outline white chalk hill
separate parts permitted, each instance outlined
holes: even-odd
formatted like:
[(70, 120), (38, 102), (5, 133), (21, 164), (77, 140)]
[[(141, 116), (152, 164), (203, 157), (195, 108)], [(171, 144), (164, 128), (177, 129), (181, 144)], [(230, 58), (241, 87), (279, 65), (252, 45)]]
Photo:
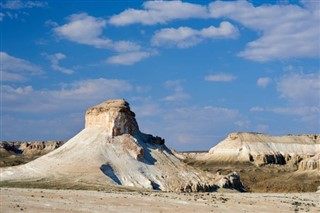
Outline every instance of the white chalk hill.
[(273, 136), (259, 133), (237, 132), (229, 134), (227, 138), (214, 147), (206, 154), (200, 157), (202, 161), (229, 162), (251, 162), (257, 165), (272, 164), (296, 164), (305, 159), (304, 164), (299, 166), (307, 170), (319, 170), (319, 166), (320, 162), (319, 158), (320, 150), (320, 135), (314, 134), (278, 136)]
[[(85, 128), (79, 133), (59, 148), (39, 158), (24, 165), (5, 168), (1, 168), (0, 181), (31, 181), (45, 179), (63, 181), (72, 181), (82, 183), (89, 183), (106, 184), (128, 186), (167, 191), (210, 191), (220, 183), (216, 184), (222, 177), (203, 172), (187, 165), (178, 160), (164, 144), (164, 140), (158, 137), (141, 133), (135, 118), (135, 114), (131, 111), (128, 103), (123, 99), (107, 101), (90, 108), (86, 111), (85, 124)], [(241, 187), (238, 182), (236, 185)]]

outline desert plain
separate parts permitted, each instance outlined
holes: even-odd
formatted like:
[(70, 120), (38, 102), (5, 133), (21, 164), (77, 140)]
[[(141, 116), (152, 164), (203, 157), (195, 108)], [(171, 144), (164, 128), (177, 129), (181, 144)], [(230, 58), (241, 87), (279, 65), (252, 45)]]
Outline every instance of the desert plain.
[(154, 213), (165, 212), (230, 212), (268, 212), (272, 213), (277, 212), (319, 212), (320, 208), (319, 203), (320, 193), (232, 193), (228, 192), (210, 193), (175, 193), (153, 192), (109, 192), (85, 190), (59, 190), (20, 188), (1, 188), (1, 212), (33, 212), (35, 213), (48, 212), (132, 212), (136, 213), (143, 212), (150, 212)]

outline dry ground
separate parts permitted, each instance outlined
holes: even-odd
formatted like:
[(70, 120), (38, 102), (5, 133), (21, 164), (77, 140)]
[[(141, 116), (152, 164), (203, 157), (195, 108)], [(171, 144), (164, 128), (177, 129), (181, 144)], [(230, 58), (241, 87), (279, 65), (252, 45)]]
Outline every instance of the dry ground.
[(121, 192), (107, 193), (99, 191), (77, 190), (58, 190), (38, 189), (16, 188), (0, 188), (1, 207), (0, 212), (30, 212), (34, 213), (39, 212), (119, 212), (190, 212), (284, 212), (319, 212), (320, 208), (319, 204), (320, 194), (314, 193), (292, 193), (288, 194), (272, 193), (174, 193), (148, 192), (136, 193), (138, 192)]

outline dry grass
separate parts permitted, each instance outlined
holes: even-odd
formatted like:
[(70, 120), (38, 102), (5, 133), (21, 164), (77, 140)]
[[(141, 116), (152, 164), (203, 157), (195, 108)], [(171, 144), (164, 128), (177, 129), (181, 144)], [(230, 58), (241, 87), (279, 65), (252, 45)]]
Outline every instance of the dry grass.
[(320, 184), (319, 176), (311, 175), (306, 174), (308, 173), (297, 174), (295, 173), (296, 169), (295, 167), (284, 166), (280, 165), (269, 165), (258, 167), (250, 163), (238, 164), (233, 164), (218, 162), (210, 163), (206, 162), (202, 162), (191, 160), (184, 161), (188, 164), (206, 171), (214, 173), (220, 172), (220, 173), (225, 175), (235, 170), (240, 176), (241, 180), (249, 192), (283, 192), (281, 193), (290, 192), (315, 192)]

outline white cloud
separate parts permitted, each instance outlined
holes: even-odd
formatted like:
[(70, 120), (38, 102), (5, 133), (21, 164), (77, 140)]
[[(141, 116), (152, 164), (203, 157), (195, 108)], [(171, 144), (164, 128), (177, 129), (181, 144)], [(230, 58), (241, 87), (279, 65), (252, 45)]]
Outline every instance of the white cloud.
[(177, 80), (171, 81), (173, 80), (169, 80), (165, 82), (164, 87), (167, 89), (172, 90), (172, 94), (169, 95), (163, 98), (162, 100), (168, 102), (179, 102), (187, 100), (191, 98), (190, 95), (185, 92), (181, 84), (182, 84), (183, 80)]
[(259, 124), (256, 126), (256, 130), (255, 131), (264, 133), (268, 131), (269, 129), (269, 125), (263, 124)]
[(281, 106), (265, 107), (259, 107), (257, 106), (250, 109), (251, 112), (269, 112), (281, 115), (292, 116), (295, 120), (295, 122), (303, 122), (307, 125), (314, 127), (310, 129), (318, 129), (315, 127), (319, 126), (320, 114), (320, 75), (318, 74), (291, 73), (285, 75), (277, 81), (277, 90), (280, 97), (286, 101)]
[(205, 39), (231, 38), (237, 37), (238, 33), (238, 29), (228, 22), (221, 22), (219, 27), (209, 26), (211, 27), (200, 29), (202, 30), (196, 30), (188, 27), (170, 28), (165, 28), (160, 30), (155, 33), (151, 40), (152, 44), (156, 46), (167, 45), (175, 45), (181, 48), (185, 48), (196, 45)]
[(2, 81), (11, 82), (22, 82), (27, 81), (27, 79), (24, 75), (16, 73), (12, 73), (4, 71), (1, 71), (0, 73), (1, 79)]
[(42, 73), (42, 69), (38, 66), (28, 61), (12, 56), (5, 52), (0, 52), (1, 68), (2, 81), (23, 81), (27, 80), (27, 76), (34, 75), (38, 75)]
[(16, 87), (5, 85), (1, 85), (2, 100), (2, 115), (1, 119), (4, 124), (2, 131), (2, 139), (7, 140), (66, 140), (73, 136), (84, 127), (84, 113), (87, 108), (109, 99), (120, 98), (132, 90), (132, 85), (128, 82), (123, 80), (98, 78), (100, 79), (90, 79), (63, 84), (59, 88), (52, 90), (46, 88), (40, 89), (36, 89), (31, 86), (24, 86)]
[(0, 6), (5, 9), (17, 10), (27, 8), (32, 8), (39, 7), (39, 8), (43, 7), (47, 7), (47, 2), (41, 1), (29, 1), (13, 0), (9, 0), (4, 3), (0, 3)]
[(266, 110), (279, 114), (292, 115), (298, 115), (303, 116), (307, 114), (314, 113), (320, 113), (319, 108), (315, 107), (297, 106), (299, 107), (277, 107), (269, 109)]
[(258, 86), (264, 88), (268, 86), (272, 81), (272, 79), (268, 77), (260, 77), (262, 78), (258, 78), (257, 83)]
[(1, 66), (3, 70), (12, 71), (28, 71), (35, 74), (38, 74), (42, 72), (41, 68), (23, 59), (17, 58), (13, 56), (10, 56), (8, 53), (4, 52), (0, 52), (1, 62)]
[(320, 75), (315, 73), (313, 74), (305, 74), (302, 73), (298, 74), (292, 74), (286, 75), (279, 80), (277, 84), (277, 89), (281, 97), (294, 102), (296, 105), (303, 106), (319, 106), (320, 102)]
[(205, 75), (205, 79), (206, 81), (221, 82), (229, 82), (234, 81), (237, 77), (231, 74), (223, 73), (217, 73), (219, 74), (214, 74), (206, 76)]
[(107, 21), (103, 19), (90, 16), (85, 13), (76, 14), (70, 15), (67, 19), (68, 23), (61, 26), (56, 26), (53, 30), (59, 37), (64, 38), (77, 43), (93, 46), (97, 48), (113, 49), (114, 50), (120, 52), (132, 51), (136, 51), (140, 49), (140, 46), (132, 42), (128, 41), (112, 41), (111, 39), (103, 37), (103, 29), (106, 27)]
[(117, 15), (112, 16), (109, 21), (109, 23), (114, 25), (121, 26), (138, 23), (146, 25), (163, 24), (175, 19), (205, 18), (207, 18), (208, 14), (207, 7), (205, 6), (179, 1), (163, 1), (148, 1), (142, 4), (143, 10), (132, 9), (128, 9)]
[(287, 115), (296, 115), (303, 116), (308, 114), (313, 113), (319, 112), (320, 109), (318, 107), (300, 106), (291, 106), (289, 107), (253, 107), (249, 110), (252, 112), (270, 112), (278, 114)]
[(45, 20), (45, 25), (49, 27), (58, 27), (59, 26), (58, 23), (51, 20), (47, 20), (46, 22)]
[(119, 96), (132, 89), (132, 85), (126, 81), (114, 79), (108, 79), (100, 78), (98, 79), (89, 79), (66, 84), (62, 84), (60, 88), (56, 90), (50, 90), (44, 89), (36, 90), (31, 87), (33, 86), (19, 87), (15, 87), (4, 85), (1, 88), (2, 92), (3, 110), (9, 112), (29, 112), (42, 113), (58, 111), (76, 111), (80, 109), (83, 110), (91, 105), (113, 98), (119, 98)]
[(250, 3), (246, 1), (226, 2), (216, 1), (209, 4), (209, 9), (213, 18), (217, 18), (226, 17), (242, 24), (247, 27), (256, 31), (262, 35), (256, 40), (248, 43), (246, 49), (239, 54), (241, 56), (252, 60), (259, 61), (281, 60), (282, 59), (308, 57), (319, 57), (320, 44), (319, 39), (320, 30), (319, 25), (320, 18), (319, 13), (320, 9), (319, 5), (314, 4), (314, 7), (306, 7), (304, 8), (297, 5), (263, 5), (255, 7)]
[(253, 107), (249, 110), (252, 112), (262, 112), (266, 110), (262, 107), (258, 107), (256, 106), (254, 107)]
[(155, 33), (151, 40), (152, 44), (156, 46), (160, 46), (165, 44), (168, 45), (176, 45), (181, 48), (185, 48), (196, 45), (197, 44), (201, 41), (200, 37), (197, 37), (197, 31), (191, 28), (187, 27), (180, 27), (176, 29), (174, 28), (168, 28), (162, 29), (156, 32)]
[(49, 55), (45, 54), (46, 57), (50, 60), (51, 64), (51, 68), (54, 70), (61, 72), (65, 74), (71, 74), (75, 71), (74, 70), (63, 67), (59, 65), (59, 61), (64, 59), (67, 57), (64, 54), (60, 53), (55, 53), (57, 54)]
[(146, 58), (147, 58), (154, 54), (150, 52), (138, 51), (139, 52), (134, 52), (122, 53), (115, 56), (110, 57), (107, 59), (107, 63), (112, 64), (127, 65), (131, 65), (136, 63)]
[(5, 16), (5, 14), (0, 12), (0, 23), (2, 21)]
[[(152, 97), (145, 94), (145, 96), (133, 96), (129, 98), (128, 99), (132, 111), (136, 114), (136, 118), (139, 125), (140, 127), (141, 122), (147, 121), (148, 122), (153, 119), (157, 119), (158, 116), (161, 115), (164, 109), (158, 101), (152, 100)], [(145, 130), (146, 126), (144, 126), (144, 131), (151, 134), (153, 132), (152, 129), (146, 129)]]

